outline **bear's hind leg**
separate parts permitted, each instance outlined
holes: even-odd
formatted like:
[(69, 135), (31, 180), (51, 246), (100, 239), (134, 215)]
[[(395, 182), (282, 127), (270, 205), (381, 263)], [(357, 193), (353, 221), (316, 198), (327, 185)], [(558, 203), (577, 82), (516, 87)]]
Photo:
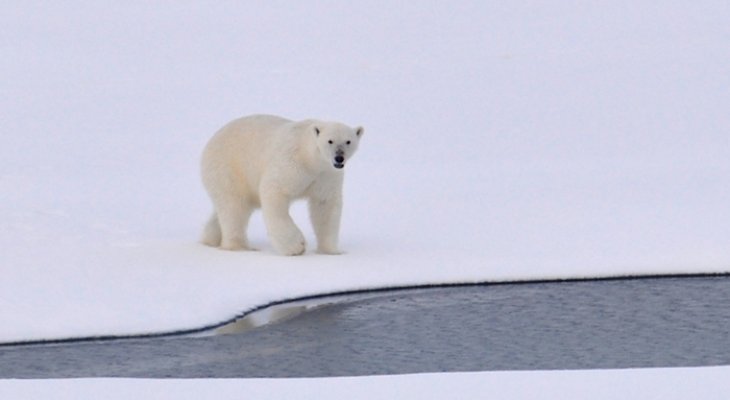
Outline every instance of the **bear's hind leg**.
[(221, 232), (220, 248), (226, 250), (251, 250), (248, 244), (246, 232), (249, 219), (254, 209), (240, 198), (235, 198), (231, 197), (216, 204), (216, 211)]
[(201, 243), (212, 247), (216, 247), (220, 246), (221, 242), (221, 229), (218, 220), (217, 214), (214, 212), (204, 227), (203, 234), (201, 239)]

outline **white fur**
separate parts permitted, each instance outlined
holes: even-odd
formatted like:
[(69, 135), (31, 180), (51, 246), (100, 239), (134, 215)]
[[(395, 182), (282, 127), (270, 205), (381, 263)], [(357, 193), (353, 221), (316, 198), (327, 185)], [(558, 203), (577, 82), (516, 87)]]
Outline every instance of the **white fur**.
[(256, 208), (262, 208), (268, 235), (276, 251), (285, 255), (299, 255), (304, 253), (306, 245), (303, 235), (290, 216), (288, 207), (295, 199), (308, 198), (311, 219), (318, 242), (317, 252), (328, 254), (339, 254), (338, 239), (342, 202), (343, 166), (355, 152), (363, 132), (361, 127), (354, 129), (340, 123), (309, 120), (297, 122), (270, 115), (255, 115), (235, 120), (226, 125), (211, 138), (203, 153), (201, 165), (203, 183), (213, 203), (215, 211), (205, 227), (202, 238), (204, 244), (228, 250), (250, 249), (246, 233), (249, 217)]

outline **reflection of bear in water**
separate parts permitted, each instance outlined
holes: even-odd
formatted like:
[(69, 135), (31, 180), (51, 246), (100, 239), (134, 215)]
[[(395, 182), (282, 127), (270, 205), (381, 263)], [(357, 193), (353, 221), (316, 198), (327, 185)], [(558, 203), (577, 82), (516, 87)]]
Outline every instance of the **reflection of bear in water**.
[(356, 150), (364, 129), (360, 127), (354, 129), (340, 123), (311, 120), (296, 122), (274, 116), (256, 115), (232, 121), (213, 136), (203, 152), (201, 167), (203, 183), (214, 205), (214, 212), (205, 228), (202, 239), (204, 244), (228, 250), (249, 249), (246, 232), (249, 218), (255, 208), (261, 207), (269, 237), (276, 251), (284, 255), (299, 255), (305, 252), (305, 238), (289, 215), (289, 205), (297, 198), (308, 198), (311, 219), (318, 242), (317, 252), (328, 254), (338, 254), (338, 236), (342, 203), (343, 167)]

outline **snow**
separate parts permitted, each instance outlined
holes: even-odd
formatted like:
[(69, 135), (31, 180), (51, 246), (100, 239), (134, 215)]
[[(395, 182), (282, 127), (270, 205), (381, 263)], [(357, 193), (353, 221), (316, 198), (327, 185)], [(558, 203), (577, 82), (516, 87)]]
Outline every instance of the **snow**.
[(630, 399), (661, 399), (665, 400), (695, 398), (706, 400), (725, 399), (730, 388), (730, 369), (726, 367), (622, 370), (495, 372), (432, 374), (336, 378), (296, 379), (193, 380), (155, 380), (99, 379), (25, 381), (0, 381), (0, 395), (4, 398), (75, 400), (104, 398), (109, 400), (139, 398), (154, 400), (169, 399), (181, 400), (214, 398), (219, 400), (247, 398), (288, 399), (294, 398), (349, 399), (397, 398), (402, 399), (442, 399), (449, 398), (472, 399), (487, 397), (491, 399)]
[[(404, 3), (378, 2), (270, 2), (250, 4), (222, 3), (8, 3), (0, 6), (1, 43), (0, 124), (0, 342), (173, 331), (212, 324), (271, 301), (324, 292), (412, 284), (603, 276), (627, 274), (730, 271), (730, 112), (730, 24), (730, 7), (724, 0), (666, 3), (622, 1), (600, 4), (514, 2)], [(205, 142), (221, 125), (240, 115), (263, 112), (299, 119), (318, 117), (366, 127), (359, 152), (347, 167), (341, 242), (346, 255), (287, 258), (273, 254), (258, 214), (249, 233), (258, 252), (229, 253), (207, 248), (195, 242), (211, 209), (198, 178), (198, 159)], [(302, 203), (292, 211), (312, 246), (313, 237)]]

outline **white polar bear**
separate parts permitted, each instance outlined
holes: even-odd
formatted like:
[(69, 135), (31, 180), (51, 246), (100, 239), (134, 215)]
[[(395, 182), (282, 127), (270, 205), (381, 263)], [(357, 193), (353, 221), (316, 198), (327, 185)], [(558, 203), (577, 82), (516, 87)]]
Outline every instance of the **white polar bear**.
[(204, 230), (202, 240), (204, 244), (228, 250), (250, 249), (246, 233), (249, 217), (256, 208), (261, 207), (268, 235), (276, 251), (284, 255), (299, 255), (305, 252), (305, 238), (289, 214), (289, 206), (295, 199), (308, 198), (311, 219), (318, 243), (317, 251), (326, 254), (339, 254), (338, 239), (342, 202), (343, 167), (356, 150), (363, 133), (362, 126), (354, 129), (340, 123), (311, 120), (296, 122), (270, 115), (255, 115), (235, 120), (226, 125), (211, 138), (202, 155), (201, 169), (203, 183), (214, 205), (214, 212)]

